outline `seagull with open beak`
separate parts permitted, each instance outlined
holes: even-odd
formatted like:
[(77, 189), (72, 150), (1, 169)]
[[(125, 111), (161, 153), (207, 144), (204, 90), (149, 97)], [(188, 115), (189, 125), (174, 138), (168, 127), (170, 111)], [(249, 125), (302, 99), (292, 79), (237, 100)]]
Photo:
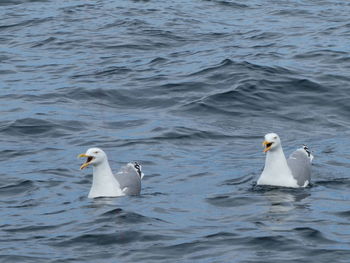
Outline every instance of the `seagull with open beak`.
[(258, 185), (268, 185), (290, 187), (306, 187), (310, 183), (311, 177), (311, 163), (313, 158), (307, 146), (297, 149), (287, 160), (284, 154), (279, 136), (273, 132), (265, 135), (263, 143), (264, 148), (263, 152), (266, 153), (265, 165), (262, 173), (257, 182)]
[(79, 158), (87, 158), (86, 160), (80, 167), (81, 170), (91, 165), (93, 168), (93, 175), (92, 186), (89, 193), (89, 198), (102, 197), (113, 197), (127, 195), (136, 195), (140, 194), (141, 188), (141, 179), (143, 178), (143, 174), (141, 170), (141, 166), (137, 162), (129, 163), (125, 166), (124, 165), (117, 174), (113, 174), (109, 164), (107, 156), (104, 151), (98, 148), (90, 148), (83, 154), (78, 155)]

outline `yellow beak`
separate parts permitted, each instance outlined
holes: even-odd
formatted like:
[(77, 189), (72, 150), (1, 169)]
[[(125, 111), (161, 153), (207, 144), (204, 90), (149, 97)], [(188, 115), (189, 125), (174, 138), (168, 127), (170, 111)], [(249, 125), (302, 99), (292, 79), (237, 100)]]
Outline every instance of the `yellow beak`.
[[(80, 170), (84, 169), (85, 168), (90, 165), (91, 161), (90, 162), (86, 162), (84, 163), (80, 166)], [(84, 154), (80, 154), (76, 157), (81, 158), (85, 157), (88, 158), (91, 156)]]
[[(269, 142), (265, 140), (262, 144), (264, 147), (265, 145), (265, 149), (263, 151), (264, 153), (270, 150), (272, 146), (272, 143)], [(266, 147), (269, 143), (270, 145), (267, 147)]]

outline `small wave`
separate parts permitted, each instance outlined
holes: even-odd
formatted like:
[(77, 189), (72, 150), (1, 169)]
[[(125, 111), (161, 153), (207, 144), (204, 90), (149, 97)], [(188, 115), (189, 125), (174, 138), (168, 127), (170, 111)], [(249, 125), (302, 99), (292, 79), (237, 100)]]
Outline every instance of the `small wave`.
[(275, 39), (282, 38), (284, 35), (281, 33), (265, 32), (255, 35), (251, 36), (248, 37), (248, 38), (255, 41), (267, 40), (271, 40), (270, 41)]
[[(48, 260), (46, 256), (42, 257), (36, 256), (15, 255), (14, 255), (3, 253), (4, 254), (0, 255), (0, 260), (3, 262), (15, 262), (13, 263), (20, 262), (26, 262), (30, 263), (39, 262), (47, 262), (47, 260)], [(0, 5), (1, 7), (1, 3)], [(17, 242), (19, 242), (18, 240)]]
[(109, 67), (109, 68), (102, 70), (90, 73), (73, 75), (71, 78), (73, 79), (91, 77), (96, 77), (96, 78), (108, 76), (117, 75), (123, 75), (128, 73), (132, 70), (126, 67)]
[(141, 108), (143, 109), (154, 108), (164, 109), (170, 107), (177, 104), (177, 101), (173, 98), (162, 96), (152, 96), (148, 97), (144, 91), (116, 89), (94, 89), (77, 88), (73, 89), (60, 89), (60, 95), (67, 99), (78, 101), (93, 101), (94, 104), (108, 107), (113, 108), (120, 108), (124, 109), (135, 110)]
[[(36, 18), (23, 21), (14, 24), (4, 25), (0, 26), (0, 31), (1, 31), (14, 28), (21, 27), (37, 26), (40, 24), (50, 21), (53, 18), (47, 17), (49, 18)], [(27, 1), (23, 0), (24, 1), (10, 1), (14, 4), (21, 4), (21, 2), (27, 2), (28, 0)], [(1, 1), (0, 4), (0, 6), (5, 2)], [(38, 1), (48, 1), (46, 0), (35, 0)], [(32, 1), (34, 2), (34, 0), (29, 0)]]
[(239, 3), (235, 1), (216, 0), (206, 0), (204, 1), (211, 2), (212, 2), (219, 5), (220, 6), (236, 9), (244, 9), (249, 8), (249, 6), (245, 4)]
[(223, 134), (222, 134), (218, 132), (206, 131), (205, 130), (193, 129), (185, 127), (175, 127), (171, 130), (173, 131), (165, 132), (162, 135), (153, 137), (152, 139), (157, 141), (161, 141), (166, 140), (164, 141), (173, 140), (190, 140), (213, 139), (226, 139), (231, 136)]
[(6, 149), (8, 150), (3, 150), (0, 159), (2, 161), (16, 158), (17, 157), (28, 155), (32, 154), (34, 152), (27, 150), (20, 150), (22, 151), (14, 150), (10, 150)]
[[(291, 78), (287, 80), (251, 79), (240, 80), (238, 84), (230, 88), (220, 88), (214, 93), (204, 95), (202, 98), (190, 101), (177, 108), (174, 112), (182, 112), (195, 115), (206, 113), (211, 115), (214, 114), (237, 116), (259, 116), (282, 119), (287, 118), (294, 121), (301, 121), (306, 124), (314, 121), (314, 115), (311, 109), (313, 107), (319, 107), (320, 103), (332, 107), (340, 107), (340, 105), (336, 105), (336, 94), (332, 93), (326, 87), (308, 79), (297, 79)], [(299, 109), (302, 107), (305, 114), (297, 114), (295, 109)], [(327, 118), (327, 116), (321, 115), (322, 121), (327, 122), (331, 122)], [(331, 102), (330, 98), (335, 98)], [(317, 93), (317, 99), (314, 97)]]
[(223, 195), (218, 195), (218, 196), (207, 198), (206, 201), (211, 204), (215, 206), (222, 207), (234, 207), (248, 205), (254, 202), (254, 197), (243, 196)]
[(237, 236), (238, 235), (228, 232), (219, 232), (212, 234), (211, 234), (204, 237), (210, 239), (215, 238), (215, 239), (219, 238), (221, 239), (222, 238), (228, 238)]
[(224, 182), (223, 181), (223, 185), (237, 185), (244, 184), (248, 182), (252, 181), (255, 176), (256, 175), (248, 175), (250, 176), (245, 176), (237, 177), (233, 179), (227, 180)]
[(81, 122), (77, 121), (61, 121), (63, 120), (50, 121), (41, 119), (31, 118), (25, 118), (23, 119), (19, 119), (12, 122), (7, 122), (1, 125), (0, 132), (11, 136), (15, 136), (26, 135), (31, 136), (42, 135), (54, 137), (60, 137), (66, 135), (65, 131), (74, 131), (81, 130), (83, 126)]
[(50, 37), (48, 38), (44, 39), (46, 40), (37, 41), (34, 45), (33, 43), (32, 48), (40, 47), (52, 42), (56, 40), (56, 38), (54, 37)]
[(85, 243), (96, 245), (100, 245), (102, 246), (114, 244), (126, 244), (135, 242), (139, 241), (142, 242), (146, 242), (154, 240), (167, 240), (170, 238), (164, 235), (154, 234), (144, 234), (138, 231), (119, 231), (121, 232), (98, 234), (85, 234), (69, 239), (69, 240), (51, 244), (54, 246), (58, 246), (62, 247), (69, 246), (77, 246), (82, 245)]
[(293, 9), (288, 9), (280, 10), (273, 12), (272, 15), (281, 16), (301, 17), (306, 18), (304, 17), (309, 17), (313, 15), (313, 13), (307, 10), (301, 9), (291, 8)]
[(29, 180), (25, 180), (20, 182), (19, 182), (0, 187), (0, 195), (3, 196), (9, 196), (22, 194), (35, 189), (36, 187), (33, 181)]
[[(293, 245), (295, 242), (295, 240), (287, 238), (281, 235), (276, 235), (278, 236), (269, 236), (251, 237), (248, 241), (247, 239), (247, 243), (254, 246), (258, 246), (260, 248), (264, 248), (269, 249), (278, 247), (278, 249), (282, 250), (286, 250), (290, 251), (292, 249)], [(297, 243), (293, 246), (297, 247)]]
[(335, 242), (325, 237), (319, 230), (309, 227), (298, 227), (293, 229), (298, 235), (302, 236), (303, 240), (307, 240), (315, 242), (315, 244), (318, 244), (327, 243), (327, 244)]
[(336, 215), (340, 217), (346, 218), (347, 221), (350, 217), (350, 210), (346, 210), (348, 211), (344, 211), (333, 213)]
[(169, 60), (162, 57), (158, 57), (153, 59), (149, 62), (149, 65), (157, 65), (162, 64), (168, 61)]
[(128, 212), (123, 210), (119, 208), (117, 208), (106, 212), (102, 214), (102, 218), (98, 219), (97, 222), (101, 222), (105, 221), (116, 220), (120, 223), (127, 224), (132, 224), (148, 222), (155, 220), (155, 219), (147, 217), (137, 213), (133, 212)]
[(66, 223), (65, 224), (55, 225), (35, 225), (23, 227), (17, 228), (7, 228), (2, 230), (6, 232), (16, 233), (20, 233), (35, 232), (42, 232), (40, 233), (46, 232), (50, 232), (53, 230), (65, 225)]
[(243, 75), (243, 78), (246, 78), (247, 74), (254, 76), (258, 73), (263, 74), (266, 78), (266, 73), (273, 76), (275, 80), (276, 75), (292, 75), (293, 71), (283, 67), (277, 66), (274, 67), (270, 66), (256, 64), (245, 61), (241, 62), (237, 62), (233, 60), (229, 59), (224, 59), (219, 63), (215, 65), (206, 68), (190, 74), (187, 76), (199, 76), (206, 75), (220, 71), (221, 73), (225, 73), (226, 78), (229, 78), (233, 74), (242, 73), (239, 75)]

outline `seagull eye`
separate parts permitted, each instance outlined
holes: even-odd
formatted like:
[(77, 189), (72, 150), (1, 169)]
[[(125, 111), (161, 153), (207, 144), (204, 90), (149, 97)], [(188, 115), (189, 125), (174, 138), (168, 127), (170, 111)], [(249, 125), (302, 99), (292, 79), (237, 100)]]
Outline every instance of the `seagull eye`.
[(93, 153), (97, 154), (100, 152), (96, 151)]
[(277, 136), (275, 136), (274, 139), (277, 139)]

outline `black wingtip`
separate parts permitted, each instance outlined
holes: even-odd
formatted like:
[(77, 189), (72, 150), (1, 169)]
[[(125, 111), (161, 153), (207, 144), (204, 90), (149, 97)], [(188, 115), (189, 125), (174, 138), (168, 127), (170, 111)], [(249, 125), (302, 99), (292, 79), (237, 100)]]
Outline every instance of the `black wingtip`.
[(137, 172), (141, 179), (142, 176), (141, 167), (139, 164), (140, 163), (134, 162), (134, 168), (135, 168)]
[(303, 148), (306, 152), (308, 155), (309, 158), (311, 156), (311, 152), (308, 147), (308, 146), (304, 144), (303, 147)]

